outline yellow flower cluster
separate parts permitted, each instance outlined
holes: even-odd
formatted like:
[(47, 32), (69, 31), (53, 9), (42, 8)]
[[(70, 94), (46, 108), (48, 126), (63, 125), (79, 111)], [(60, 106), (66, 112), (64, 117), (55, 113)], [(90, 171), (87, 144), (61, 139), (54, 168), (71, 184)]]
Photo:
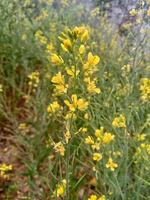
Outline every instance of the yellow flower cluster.
[(1, 177), (5, 179), (9, 179), (9, 174), (7, 174), (13, 170), (13, 169), (12, 165), (1, 164), (0, 167), (0, 177)]
[(92, 18), (94, 18), (100, 14), (100, 9), (101, 8), (97, 7), (93, 9), (90, 14)]
[(87, 60), (83, 66), (84, 72), (84, 81), (86, 85), (87, 91), (88, 93), (93, 95), (94, 94), (99, 94), (101, 93), (101, 89), (99, 88), (97, 88), (96, 83), (97, 79), (95, 78), (93, 78), (93, 74), (97, 71), (98, 71), (98, 70), (97, 66), (100, 60), (99, 56), (95, 55), (94, 55), (90, 52), (89, 51)]
[(106, 168), (110, 168), (111, 172), (112, 171), (116, 170), (114, 169), (118, 167), (118, 164), (114, 162), (113, 161), (111, 157), (110, 157), (106, 165)]
[(88, 106), (88, 102), (81, 98), (78, 99), (76, 94), (73, 94), (71, 97), (71, 103), (67, 100), (64, 101), (64, 103), (68, 106), (70, 111), (73, 112), (75, 112), (77, 109), (81, 111), (85, 111), (86, 110)]
[(94, 55), (90, 52), (89, 51), (87, 60), (83, 67), (85, 71), (85, 75), (88, 76), (90, 75), (88, 74), (92, 74), (97, 71), (97, 67), (96, 66), (100, 61), (100, 60), (99, 56), (95, 55)]
[(126, 128), (126, 119), (124, 115), (122, 114), (119, 115), (121, 116), (114, 118), (114, 119), (112, 123), (112, 125), (116, 128)]
[(35, 33), (35, 37), (38, 42), (40, 42), (40, 44), (45, 45), (46, 45), (48, 41), (47, 42), (47, 38), (46, 38), (41, 30), (39, 30)]
[(81, 70), (76, 70), (75, 66), (71, 66), (71, 68), (66, 68), (66, 71), (68, 75), (72, 78), (75, 78), (79, 75), (80, 71)]
[(55, 152), (57, 152), (62, 156), (64, 156), (65, 152), (65, 150), (64, 146), (62, 142), (57, 142), (59, 143), (54, 143), (54, 148)]
[(0, 167), (0, 171), (5, 171), (3, 172), (12, 171), (12, 165), (1, 164)]
[(80, 45), (79, 50), (79, 52), (81, 55), (85, 53), (85, 49), (86, 50), (84, 45), (82, 45), (84, 44)]
[[(42, 9), (40, 15), (37, 16), (35, 20), (38, 21), (44, 21), (48, 16), (48, 11), (46, 9)], [(40, 37), (40, 39), (41, 39), (41, 38)], [(43, 42), (43, 44), (44, 44), (44, 43)]]
[(50, 61), (55, 65), (60, 65), (64, 63), (64, 62), (61, 56), (59, 56), (56, 54), (52, 54), (50, 58)]
[(96, 195), (92, 195), (87, 199), (90, 200), (106, 200), (106, 199), (105, 195), (103, 195), (100, 197), (99, 197)]
[(121, 68), (122, 72), (122, 76), (126, 77), (129, 73), (131, 70), (131, 66), (132, 65), (129, 64), (125, 65)]
[(105, 132), (103, 127), (99, 128), (101, 129), (97, 129), (95, 130), (95, 134), (96, 138), (95, 139), (91, 136), (87, 136), (85, 139), (85, 143), (91, 146), (91, 148), (95, 151), (96, 149), (96, 152), (93, 153), (93, 160), (96, 161), (100, 161), (102, 158), (102, 153), (98, 152), (97, 151), (98, 151), (105, 147), (105, 145), (108, 145), (113, 139), (114, 141), (114, 135), (110, 134), (112, 133), (106, 132)]
[(67, 93), (67, 91), (68, 85), (66, 84), (65, 83), (64, 75), (61, 74), (61, 72), (59, 72), (54, 76), (53, 77), (51, 80), (51, 81), (55, 86), (55, 94), (59, 94), (58, 95), (60, 94)]
[[(62, 32), (60, 37), (58, 37), (60, 42), (60, 50), (59, 55), (54, 51), (55, 47), (50, 42), (46, 47), (46, 53), (48, 53), (49, 61), (55, 66), (51, 68), (51, 83), (52, 89), (51, 102), (47, 107), (47, 112), (50, 117), (56, 116), (54, 120), (63, 119), (63, 125), (65, 126), (65, 130), (61, 130), (63, 134), (62, 136), (62, 140), (56, 143), (52, 141), (51, 143), (56, 153), (60, 154), (61, 156), (65, 156), (65, 146), (69, 143), (72, 134), (85, 133), (87, 132), (87, 127), (81, 127), (73, 133), (71, 134), (70, 128), (72, 125), (72, 120), (76, 120), (80, 116), (84, 117), (87, 121), (89, 118), (87, 111), (90, 105), (89, 97), (89, 93), (91, 96), (101, 93), (101, 89), (96, 86), (99, 81), (95, 73), (98, 71), (97, 65), (98, 65), (100, 60), (99, 56), (95, 55), (91, 51), (86, 52), (86, 43), (89, 38), (89, 30), (86, 26), (81, 26), (70, 29), (67, 28), (65, 32)], [(114, 137), (109, 133), (104, 133), (102, 140), (98, 140), (91, 145), (94, 150), (99, 149), (99, 144), (108, 144)], [(93, 160), (97, 161), (102, 159), (102, 155), (97, 152), (93, 152)], [(67, 54), (67, 61), (65, 55), (63, 54)]]
[(73, 31), (73, 34), (75, 34), (75, 36), (79, 38), (81, 41), (82, 42), (86, 42), (89, 38), (89, 31), (87, 27), (85, 26), (81, 26), (79, 27), (75, 27)]
[(66, 144), (68, 144), (69, 141), (71, 137), (71, 134), (69, 130), (67, 130), (64, 134)]
[(37, 88), (39, 84), (40, 80), (39, 78), (40, 74), (38, 71), (35, 71), (33, 72), (29, 75), (28, 76), (29, 80), (28, 85), (31, 87), (33, 87), (33, 89)]
[(131, 9), (129, 12), (130, 15), (132, 16), (136, 16), (138, 13), (139, 12), (135, 9)]
[(150, 144), (142, 143), (140, 143), (136, 150), (134, 157), (135, 157), (135, 163), (138, 163), (138, 160), (140, 162), (144, 160), (149, 160), (150, 154)]
[(140, 86), (141, 96), (141, 100), (145, 102), (149, 100), (150, 98), (150, 79), (146, 78), (142, 78), (140, 81)]
[(95, 80), (90, 80), (90, 78), (88, 78), (84, 79), (84, 80), (87, 85), (87, 90), (89, 93), (90, 94), (100, 94), (101, 93), (101, 89), (96, 87), (96, 85)]
[(68, 39), (62, 39), (62, 41), (61, 46), (63, 50), (67, 52), (71, 50), (72, 46), (72, 44), (70, 40), (71, 39), (66, 38)]
[(139, 141), (140, 142), (145, 140), (146, 138), (146, 134), (138, 134), (136, 137), (137, 141)]
[(63, 197), (65, 193), (66, 187), (66, 181), (64, 178), (61, 183), (57, 184), (56, 188), (53, 194), (54, 197)]
[(50, 54), (54, 51), (54, 47), (52, 43), (50, 43), (46, 45), (46, 51), (49, 55)]
[(51, 114), (52, 113), (56, 113), (58, 111), (62, 110), (62, 108), (58, 102), (57, 101), (53, 101), (55, 102), (50, 103), (47, 108), (47, 112)]
[(29, 131), (30, 130), (28, 125), (25, 123), (20, 123), (18, 127), (18, 130), (24, 135), (26, 135)]
[(100, 161), (102, 158), (102, 154), (100, 153), (93, 153), (93, 160), (96, 161)]

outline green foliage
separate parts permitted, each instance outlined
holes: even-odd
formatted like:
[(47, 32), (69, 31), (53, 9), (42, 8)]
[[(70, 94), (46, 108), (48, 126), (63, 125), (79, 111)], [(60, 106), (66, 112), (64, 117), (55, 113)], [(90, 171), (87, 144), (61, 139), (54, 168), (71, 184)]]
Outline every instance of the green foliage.
[[(32, 200), (38, 200), (61, 199), (68, 200), (83, 199), (87, 200), (91, 194), (95, 194), (101, 200), (103, 195), (109, 200), (145, 200), (150, 199), (149, 194), (150, 179), (149, 175), (150, 157), (150, 85), (149, 49), (146, 45), (150, 39), (148, 28), (140, 29), (144, 37), (137, 32), (134, 25), (128, 28), (126, 36), (121, 36), (118, 29), (109, 22), (106, 15), (99, 12), (99, 8), (93, 11), (86, 9), (84, 5), (78, 1), (41, 1), (37, 3), (29, 1), (9, 0), (0, 0), (0, 7), (0, 120), (3, 127), (9, 125), (10, 129), (13, 134), (14, 142), (20, 149), (21, 162), (26, 166), (26, 171), (21, 173), (28, 178), (28, 184), (29, 188), (28, 195)], [(95, 131), (104, 127), (101, 138), (95, 135)], [(104, 135), (110, 133), (112, 138), (108, 143), (104, 141)], [(109, 157), (113, 159), (114, 170), (108, 164)], [(93, 159), (95, 153), (102, 154), (102, 159)], [(120, 116), (124, 117), (124, 126), (119, 125)], [(63, 77), (52, 82), (60, 72)], [(107, 1), (95, 1), (97, 6)], [(94, 139), (94, 143), (90, 144), (88, 136)], [(89, 85), (93, 80), (94, 86), (91, 90)], [(66, 115), (71, 113), (72, 117), (67, 120)], [(77, 95), (78, 105), (75, 99), (71, 95)], [(93, 71), (87, 71), (93, 65)], [(17, 189), (12, 186), (9, 191)], [(113, 126), (114, 119), (118, 124)], [(58, 94), (58, 89), (64, 91)], [(57, 192), (62, 194), (57, 198)], [(98, 144), (98, 148), (92, 146)], [(54, 102), (59, 104), (54, 106)]]

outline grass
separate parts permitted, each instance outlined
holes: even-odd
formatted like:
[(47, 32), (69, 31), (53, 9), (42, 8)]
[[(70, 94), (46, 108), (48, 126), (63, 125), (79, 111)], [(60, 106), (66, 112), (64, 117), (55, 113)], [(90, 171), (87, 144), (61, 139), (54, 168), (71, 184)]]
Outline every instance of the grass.
[[(142, 24), (149, 21), (148, 11), (143, 9), (144, 14), (139, 23), (140, 7), (135, 16), (130, 16), (135, 20), (131, 23), (123, 24), (120, 30), (113, 26), (108, 20), (106, 11), (99, 10), (98, 6), (95, 10), (86, 10), (82, 3), (68, 1), (40, 1), (37, 5), (27, 1), (19, 3), (19, 1), (1, 0), (0, 5), (0, 45), (0, 126), (2, 134), (0, 140), (2, 145), (1, 150), (5, 154), (0, 161), (0, 185), (2, 193), (2, 199), (20, 199), (43, 200), (59, 199), (70, 200), (80, 199), (87, 200), (146, 200), (150, 199), (149, 192), (150, 179), (149, 177), (150, 155), (150, 68), (148, 43), (149, 39), (149, 29)], [(10, 155), (6, 152), (12, 148)], [(12, 165), (12, 170), (6, 167)]]

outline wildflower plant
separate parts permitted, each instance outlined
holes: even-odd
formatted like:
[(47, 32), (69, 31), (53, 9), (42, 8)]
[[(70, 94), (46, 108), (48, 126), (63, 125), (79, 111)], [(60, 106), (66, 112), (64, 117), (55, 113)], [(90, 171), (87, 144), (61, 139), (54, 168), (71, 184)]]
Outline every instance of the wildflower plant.
[[(27, 177), (28, 195), (32, 199), (54, 200), (58, 199), (71, 200), (75, 199), (96, 200), (104, 200), (149, 199), (149, 189), (150, 179), (149, 175), (150, 157), (150, 118), (149, 114), (150, 106), (150, 90), (149, 55), (147, 45), (149, 40), (148, 29), (140, 30), (137, 34), (135, 31), (141, 20), (139, 10), (133, 9), (129, 11), (130, 17), (137, 20), (129, 28), (124, 24), (128, 30), (127, 35), (121, 36), (120, 30), (112, 25), (99, 7), (86, 8), (82, 2), (77, 0), (73, 1), (41, 0), (37, 4), (31, 1), (18, 2), (20, 1), (1, 0), (0, 5), (0, 15), (1, 21), (0, 40), (1, 44), (0, 51), (0, 122), (0, 130), (8, 131), (19, 152), (20, 160), (25, 166), (25, 171), (23, 175)], [(0, 180), (9, 178), (16, 165), (2, 164), (0, 166)], [(143, 11), (145, 20), (149, 20), (149, 9)], [(138, 33), (143, 33), (144, 37), (140, 37)], [(146, 5), (150, 5), (147, 0)]]

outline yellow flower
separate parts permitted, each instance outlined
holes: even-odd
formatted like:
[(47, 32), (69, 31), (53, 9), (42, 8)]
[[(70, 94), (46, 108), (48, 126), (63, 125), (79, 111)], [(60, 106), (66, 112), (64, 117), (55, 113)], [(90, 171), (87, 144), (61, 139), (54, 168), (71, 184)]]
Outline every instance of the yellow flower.
[(97, 196), (96, 195), (92, 195), (87, 199), (90, 200), (97, 200)]
[(1, 164), (0, 167), (0, 179), (2, 177), (4, 179), (9, 179), (10, 175), (9, 177), (9, 171), (10, 173), (13, 169), (12, 165)]
[(20, 123), (18, 127), (19, 131), (23, 134), (27, 134), (29, 131), (29, 126), (25, 123)]
[(69, 107), (70, 111), (74, 112), (75, 111), (78, 109), (78, 110), (82, 111), (86, 110), (88, 106), (88, 102), (83, 99), (82, 98), (78, 99), (76, 94), (73, 94), (71, 97), (71, 102), (72, 100), (71, 104), (68, 100), (65, 100), (64, 103)]
[(90, 136), (89, 136), (85, 138), (85, 142), (86, 144), (93, 145), (94, 143), (94, 139)]
[(51, 53), (54, 49), (54, 47), (52, 43), (49, 43), (46, 47), (46, 49), (47, 53)]
[(129, 11), (129, 14), (132, 16), (136, 16), (138, 13), (136, 9), (133, 9)]
[(100, 142), (95, 142), (92, 146), (93, 151), (94, 150), (98, 150), (96, 151), (100, 150), (101, 145)]
[(103, 195), (96, 200), (106, 200), (106, 199), (105, 195)]
[(81, 131), (82, 133), (86, 133), (87, 132), (87, 128), (82, 128)]
[(150, 7), (147, 11), (147, 16), (150, 16)]
[(27, 35), (26, 34), (22, 34), (21, 38), (24, 42), (27, 38)]
[(62, 142), (59, 142), (55, 144), (54, 147), (55, 151), (57, 152), (62, 156), (64, 156), (65, 151), (64, 144), (63, 146)]
[(118, 164), (114, 162), (113, 162), (112, 158), (109, 158), (109, 159), (106, 165), (106, 168), (110, 168), (111, 172), (112, 171), (116, 170), (114, 169), (118, 167)]
[(38, 79), (39, 75), (39, 72), (38, 71), (34, 71), (36, 72), (32, 72), (29, 76), (28, 74), (28, 78), (31, 80), (35, 80)]
[(90, 51), (88, 54), (88, 58), (86, 63), (85, 63), (83, 67), (84, 67), (85, 70), (87, 70), (91, 69), (96, 66), (99, 62), (100, 61), (100, 57), (96, 55), (94, 56)]
[(79, 49), (79, 53), (82, 54), (86, 53), (85, 52), (85, 46), (83, 45), (81, 45)]
[(12, 171), (12, 165), (1, 164), (0, 167), (0, 171), (6, 172), (11, 171)]
[(114, 138), (114, 134), (113, 136), (111, 133), (108, 133), (106, 132), (103, 137), (103, 139), (102, 139), (104, 144), (106, 144), (110, 143), (110, 140), (111, 142)]
[(66, 180), (64, 179), (63, 178), (62, 182), (57, 185), (55, 191), (54, 190), (54, 195), (58, 197), (63, 197), (65, 193), (66, 187)]
[(122, 75), (125, 77), (131, 70), (131, 65), (130, 64), (126, 64), (128, 65), (124, 65), (121, 69), (122, 71)]
[(98, 139), (102, 139), (102, 136), (104, 131), (104, 127), (99, 128), (101, 129), (96, 129), (95, 131), (95, 135)]
[(89, 34), (88, 30), (85, 30), (83, 34), (81, 36), (81, 42), (86, 42), (89, 38)]
[(85, 26), (76, 27), (78, 26), (76, 26), (73, 31), (74, 31), (74, 34), (75, 32), (78, 36), (84, 33), (87, 29)]
[(59, 85), (55, 85), (55, 94), (58, 95), (56, 94), (60, 95), (59, 94), (67, 93), (68, 85), (67, 84), (63, 85), (61, 84), (57, 84)]
[(63, 109), (62, 108), (57, 101), (55, 101), (50, 104), (49, 105), (47, 108), (47, 112), (50, 113), (56, 113), (54, 112), (61, 110), (59, 109)]
[(30, 81), (28, 83), (29, 86), (33, 86), (33, 87), (37, 88), (40, 80), (39, 75), (40, 77), (40, 73), (37, 71), (32, 72), (29, 76), (28, 74), (28, 77)]
[(66, 120), (75, 120), (77, 117), (75, 113), (71, 112), (70, 112), (66, 114), (65, 119)]
[(95, 55), (95, 56), (90, 52), (89, 51), (88, 58), (88, 63), (91, 65), (97, 65), (98, 64), (100, 60), (99, 56)]
[(145, 143), (141, 143), (140, 147), (144, 149), (146, 146), (146, 144)]
[(64, 62), (61, 56), (59, 56), (56, 54), (52, 54), (50, 59), (52, 63), (56, 65), (60, 65), (64, 63)]
[(29, 75), (28, 76), (29, 79), (36, 82), (38, 85), (39, 81), (39, 77), (40, 73), (38, 71), (34, 71), (36, 72), (33, 72)]
[(121, 114), (119, 117), (114, 118), (113, 122), (112, 123), (113, 126), (117, 128), (126, 128), (126, 120), (125, 116)]
[(102, 197), (97, 197), (96, 195), (92, 195), (87, 199), (90, 200), (106, 200), (106, 199), (105, 195), (100, 196)]
[(55, 76), (52, 77), (51, 82), (55, 84), (60, 84), (64, 85), (65, 82), (64, 77), (61, 73), (62, 72), (58, 72)]
[(137, 140), (140, 141), (144, 141), (146, 137), (146, 134), (138, 134), (137, 136)]
[(101, 92), (100, 88), (97, 88), (95, 84), (95, 81), (91, 81), (90, 78), (88, 78), (87, 83), (87, 89), (90, 94), (97, 94), (101, 93)]
[(71, 39), (63, 39), (63, 43), (61, 43), (61, 46), (64, 51), (69, 51), (71, 49), (72, 45), (71, 41), (69, 40)]
[(98, 153), (94, 153), (93, 156), (93, 160), (96, 161), (100, 161), (102, 158), (102, 154)]
[(66, 70), (67, 74), (71, 76), (71, 78), (73, 78), (77, 77), (80, 72), (80, 70), (76, 70), (75, 66), (72, 66), (70, 70), (70, 68), (66, 68)]
[(136, 23), (139, 24), (142, 22), (142, 19), (139, 15), (136, 19)]
[(147, 143), (146, 148), (148, 155), (150, 155), (150, 144), (148, 144)]
[(41, 30), (39, 30), (35, 33), (35, 37), (42, 45), (46, 45), (47, 43), (47, 38), (46, 38)]
[(100, 13), (100, 9), (101, 8), (97, 7), (93, 9), (93, 11), (92, 9), (90, 15), (92, 16), (90, 17), (94, 17), (93, 18), (99, 15)]
[(55, 84), (55, 93), (58, 94), (66, 93), (68, 88), (68, 86), (69, 85), (65, 84), (64, 76), (60, 73), (62, 72), (58, 72), (55, 76), (52, 77), (51, 82)]
[(84, 119), (88, 120), (89, 119), (89, 115), (90, 114), (86, 113), (85, 112)]
[(70, 131), (68, 130), (67, 130), (64, 135), (66, 143), (68, 144), (69, 141), (71, 137)]
[(79, 129), (75, 134), (83, 133), (87, 133), (87, 128), (83, 127), (79, 128)]
[(43, 21), (47, 18), (48, 18), (48, 10), (44, 9), (41, 9), (41, 14), (36, 17), (35, 20), (38, 21), (42, 22)]
[(20, 123), (18, 128), (19, 130), (23, 130), (27, 128), (27, 124), (25, 123)]
[(78, 37), (79, 37), (82, 42), (86, 42), (89, 38), (89, 33), (88, 28), (84, 26), (79, 26), (81, 27), (75, 27), (73, 31), (74, 31), (74, 32), (77, 36)]
[(149, 100), (150, 96), (150, 79), (146, 78), (142, 78), (140, 81), (140, 85), (141, 97), (142, 101), (144, 101), (144, 102), (148, 100)]
[(132, 23), (127, 22), (125, 23), (121, 26), (122, 28), (123, 29), (128, 30), (132, 27)]
[(112, 154), (118, 157), (123, 155), (122, 154), (120, 151), (119, 151), (115, 152)]

